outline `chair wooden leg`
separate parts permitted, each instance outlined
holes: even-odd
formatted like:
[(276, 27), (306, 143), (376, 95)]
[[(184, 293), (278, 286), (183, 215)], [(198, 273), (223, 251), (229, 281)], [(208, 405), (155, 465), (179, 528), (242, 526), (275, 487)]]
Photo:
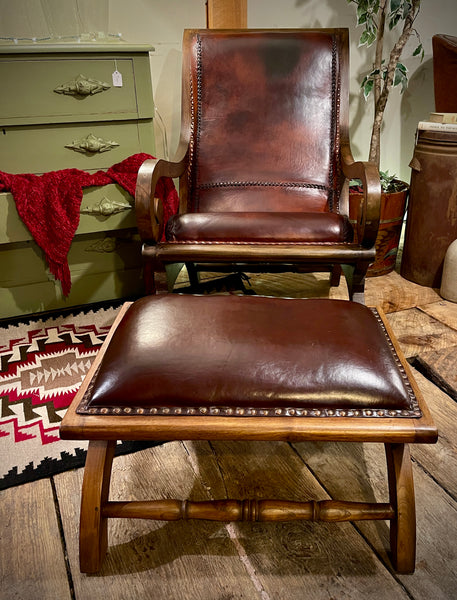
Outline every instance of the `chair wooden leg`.
[(156, 293), (154, 270), (152, 264), (148, 261), (143, 262), (143, 276), (145, 292), (146, 295), (151, 295)]
[(342, 265), (342, 270), (346, 279), (348, 290), (350, 300), (363, 304), (365, 303), (365, 297), (364, 297), (366, 273), (370, 262), (360, 262), (355, 265)]
[(390, 541), (393, 565), (398, 573), (411, 573), (415, 571), (416, 534), (415, 499), (412, 467), (408, 444), (385, 444), (388, 472), (390, 501), (395, 511), (396, 517), (391, 520), (390, 531)]
[(185, 263), (186, 268), (191, 289), (195, 292), (193, 293), (198, 293), (199, 289), (199, 273), (194, 263)]
[(99, 571), (104, 557), (106, 553), (108, 540), (107, 535), (107, 519), (103, 515), (103, 508), (108, 500), (111, 470), (116, 443), (115, 441), (102, 441), (96, 440), (89, 443), (84, 474), (82, 490), (80, 522), (80, 570), (84, 573), (93, 573)]
[(170, 285), (168, 279), (168, 275), (164, 266), (151, 260), (145, 260), (143, 264), (143, 274), (144, 286), (146, 295), (162, 294), (170, 292)]
[(340, 283), (340, 279), (342, 274), (342, 270), (341, 265), (338, 264), (333, 266), (331, 271), (330, 278), (330, 286), (333, 287), (338, 287)]

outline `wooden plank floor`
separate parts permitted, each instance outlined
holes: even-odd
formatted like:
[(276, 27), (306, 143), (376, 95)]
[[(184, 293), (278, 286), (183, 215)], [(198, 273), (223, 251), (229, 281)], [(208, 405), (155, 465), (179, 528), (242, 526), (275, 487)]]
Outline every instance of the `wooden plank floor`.
[[(440, 431), (439, 444), (412, 447), (418, 520), (417, 565), (415, 575), (395, 575), (388, 559), (388, 525), (383, 522), (335, 523), (283, 523), (231, 524), (196, 522), (156, 522), (137, 520), (111, 520), (109, 526), (109, 551), (101, 574), (89, 576), (78, 573), (78, 524), (82, 468), (0, 492), (0, 598), (27, 600), (152, 599), (207, 600), (370, 599), (451, 600), (457, 596), (457, 403), (443, 389), (439, 379), (430, 380), (422, 372), (414, 371)], [(228, 497), (273, 497), (294, 499), (339, 497), (369, 501), (387, 501), (386, 470), (382, 445), (263, 442), (174, 442), (115, 459), (111, 495), (113, 500), (173, 497), (198, 500)], [(419, 358), (436, 365), (441, 379), (453, 385), (457, 360), (457, 305), (443, 301), (435, 291), (405, 281), (396, 273), (367, 280), (367, 304), (382, 305), (404, 350), (414, 366)], [(322, 276), (256, 276), (250, 281), (257, 294), (298, 296), (317, 295), (346, 298), (344, 285), (330, 290)]]

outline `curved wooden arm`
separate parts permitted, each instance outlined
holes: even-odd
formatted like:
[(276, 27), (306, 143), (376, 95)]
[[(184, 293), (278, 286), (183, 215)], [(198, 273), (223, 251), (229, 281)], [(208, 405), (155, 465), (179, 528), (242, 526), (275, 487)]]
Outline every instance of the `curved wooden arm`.
[(381, 197), (381, 189), (379, 171), (374, 163), (362, 161), (354, 161), (350, 148), (346, 145), (341, 147), (342, 169), (345, 176), (349, 179), (356, 178), (362, 180), (362, 185), (364, 197), (357, 215), (357, 234), (359, 242), (363, 247), (368, 248), (372, 247), (375, 243), (379, 225)]
[(135, 195), (135, 212), (139, 234), (143, 242), (154, 243), (160, 241), (164, 225), (163, 220), (163, 207), (161, 199), (155, 195), (155, 191), (157, 183), (161, 177), (165, 177), (176, 178), (181, 176), (186, 170), (188, 163), (189, 151), (188, 144), (181, 144), (176, 155), (176, 160), (170, 161), (162, 159), (147, 159), (141, 166), (138, 172)]

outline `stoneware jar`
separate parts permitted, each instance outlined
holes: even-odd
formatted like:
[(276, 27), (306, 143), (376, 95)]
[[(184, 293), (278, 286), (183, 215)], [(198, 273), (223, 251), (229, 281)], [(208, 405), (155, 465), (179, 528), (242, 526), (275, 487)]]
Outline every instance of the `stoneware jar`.
[(447, 249), (444, 261), (441, 285), (440, 294), (444, 299), (449, 300), (453, 302), (457, 302), (457, 240), (454, 240)]

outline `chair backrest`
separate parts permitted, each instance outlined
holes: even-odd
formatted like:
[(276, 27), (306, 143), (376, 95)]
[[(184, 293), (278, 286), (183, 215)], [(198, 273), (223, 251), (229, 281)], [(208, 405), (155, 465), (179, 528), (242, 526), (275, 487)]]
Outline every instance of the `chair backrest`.
[(284, 30), (249, 30), (187, 30), (184, 35), (183, 54), (183, 122), (189, 133), (191, 141), (191, 160), (186, 185), (188, 210), (195, 212), (245, 211), (338, 211), (338, 199), (342, 181), (338, 166), (341, 139), (348, 136), (348, 29)]
[(436, 112), (457, 112), (457, 37), (444, 34), (436, 34), (432, 38), (435, 106)]

